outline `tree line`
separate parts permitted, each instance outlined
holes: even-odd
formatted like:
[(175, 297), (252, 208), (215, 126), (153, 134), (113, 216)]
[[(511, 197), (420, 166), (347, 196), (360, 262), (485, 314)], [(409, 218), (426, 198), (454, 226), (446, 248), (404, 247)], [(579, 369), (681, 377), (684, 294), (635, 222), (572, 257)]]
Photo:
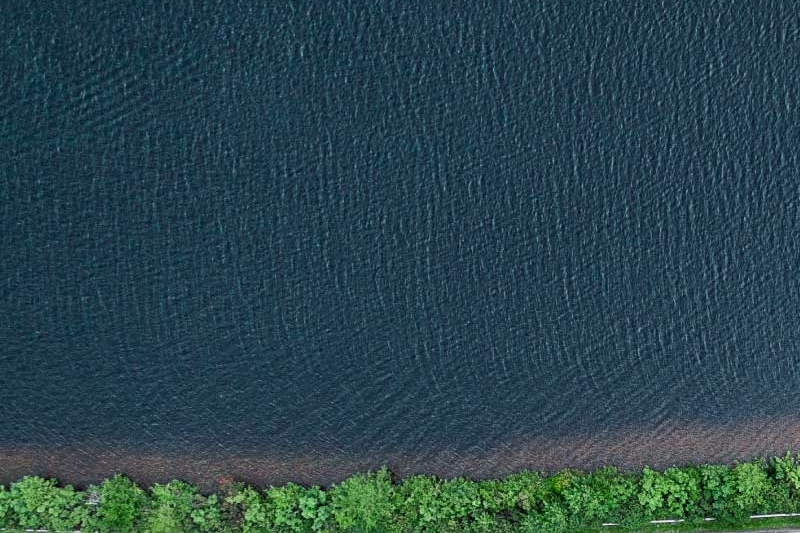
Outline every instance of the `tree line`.
[(416, 475), (397, 481), (387, 469), (358, 474), (328, 488), (306, 487), (292, 483), (260, 490), (240, 482), (226, 483), (217, 493), (203, 494), (192, 485), (178, 480), (144, 489), (121, 474), (80, 491), (56, 481), (31, 475), (0, 489), (0, 528), (17, 529), (78, 530), (105, 533), (315, 533), (319, 532), (404, 533), (481, 532), (485, 533), (538, 532), (566, 533), (598, 529), (611, 522), (617, 530), (635, 530), (655, 519), (683, 519), (698, 526), (708, 517), (732, 526), (744, 524), (752, 514), (800, 511), (800, 457), (788, 453), (784, 456), (725, 465), (688, 465), (660, 471), (648, 468), (628, 473), (609, 466), (588, 472), (566, 469), (550, 475), (525, 470), (500, 480), (441, 479), (427, 475)]

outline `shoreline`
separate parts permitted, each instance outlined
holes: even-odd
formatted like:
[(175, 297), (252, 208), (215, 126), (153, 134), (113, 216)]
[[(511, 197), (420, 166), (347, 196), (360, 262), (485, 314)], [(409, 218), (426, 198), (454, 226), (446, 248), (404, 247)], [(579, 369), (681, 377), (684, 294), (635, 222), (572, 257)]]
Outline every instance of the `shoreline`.
[(488, 450), (475, 449), (468, 452), (450, 450), (422, 453), (398, 451), (360, 455), (338, 451), (312, 451), (289, 454), (278, 450), (217, 452), (178, 451), (156, 452), (118, 445), (76, 444), (60, 446), (0, 446), (0, 483), (8, 483), (25, 475), (42, 475), (81, 487), (120, 472), (143, 484), (180, 479), (193, 483), (204, 489), (213, 490), (221, 480), (236, 479), (258, 486), (278, 485), (290, 482), (324, 486), (341, 481), (353, 473), (376, 469), (385, 464), (400, 478), (415, 474), (433, 474), (445, 479), (461, 476), (477, 479), (499, 478), (523, 470), (553, 472), (566, 468), (589, 470), (608, 465), (614, 465), (624, 470), (635, 470), (643, 467), (664, 468), (674, 465), (711, 463), (722, 464), (783, 454), (786, 450), (800, 449), (800, 419), (776, 417), (729, 424), (697, 424), (667, 430), (658, 428), (634, 428), (602, 432), (596, 435), (574, 435), (555, 438), (533, 437), (515, 442), (504, 443)]

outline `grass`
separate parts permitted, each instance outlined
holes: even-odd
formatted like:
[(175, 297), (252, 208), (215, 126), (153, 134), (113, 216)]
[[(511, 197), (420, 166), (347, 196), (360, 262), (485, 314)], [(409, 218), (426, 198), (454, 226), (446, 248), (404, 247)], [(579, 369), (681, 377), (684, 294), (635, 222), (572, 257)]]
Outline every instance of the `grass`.
[[(800, 517), (782, 517), (778, 518), (752, 519), (739, 524), (733, 524), (714, 521), (702, 522), (685, 522), (677, 524), (653, 524), (642, 527), (637, 531), (641, 533), (695, 533), (706, 532), (759, 531), (766, 530), (775, 531), (796, 529), (800, 530)], [(611, 533), (619, 533), (623, 532), (630, 533), (630, 531), (618, 526), (610, 526), (588, 529), (585, 533), (600, 533), (604, 531)]]

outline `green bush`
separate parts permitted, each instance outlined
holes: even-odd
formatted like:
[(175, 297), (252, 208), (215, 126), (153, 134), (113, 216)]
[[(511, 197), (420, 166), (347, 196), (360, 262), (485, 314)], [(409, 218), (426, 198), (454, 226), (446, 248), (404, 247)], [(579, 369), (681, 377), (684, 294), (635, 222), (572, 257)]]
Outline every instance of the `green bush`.
[(696, 468), (690, 467), (682, 468), (672, 467), (661, 473), (645, 467), (642, 474), (640, 490), (638, 497), (639, 501), (651, 515), (659, 519), (670, 518), (693, 518), (699, 516), (700, 506), (700, 473)]
[(733, 500), (739, 514), (743, 516), (767, 511), (765, 506), (771, 485), (767, 476), (767, 472), (763, 460), (749, 463), (737, 463), (731, 471), (736, 491)]
[(28, 476), (12, 484), (7, 498), (6, 524), (11, 527), (18, 527), (26, 529), (43, 529), (63, 531), (78, 529), (88, 518), (88, 510), (85, 505), (85, 493), (76, 491), (69, 485), (62, 488), (57, 487), (56, 479), (44, 479), (37, 476)]
[(621, 520), (623, 511), (636, 493), (636, 481), (630, 477), (619, 473), (616, 468), (608, 467), (597, 470), (589, 475), (574, 478), (569, 487), (564, 490), (563, 495), (571, 516), (571, 522), (576, 525), (587, 525), (605, 522), (617, 522)]
[(121, 475), (117, 475), (112, 478), (106, 480), (98, 487), (90, 487), (89, 492), (96, 500), (96, 508), (87, 525), (87, 529), (100, 531), (102, 533), (135, 533), (141, 529), (145, 510), (148, 503), (147, 494), (129, 479)]
[(516, 503), (516, 495), (513, 490), (509, 490), (499, 481), (489, 481), (477, 483), (463, 478), (458, 478), (444, 482), (432, 476), (413, 476), (403, 481), (398, 490), (400, 498), (400, 513), (408, 530), (417, 532), (428, 531), (439, 531), (446, 528), (465, 527), (473, 527), (477, 522), (481, 522), (485, 528), (490, 516), (493, 523), (497, 521), (496, 515), (501, 512), (511, 513)]
[(219, 499), (219, 503), (221, 519), (228, 529), (236, 531), (240, 531), (244, 520), (245, 506), (242, 502), (235, 501), (238, 495), (242, 493), (245, 489), (246, 485), (240, 482), (228, 482), (220, 486)]
[(10, 493), (4, 486), (0, 485), (0, 528), (8, 524), (9, 524), (10, 517), (6, 517), (10, 513), (11, 505), (11, 498)]
[(440, 510), (441, 504), (439, 496), (441, 483), (436, 477), (425, 475), (415, 475), (404, 480), (398, 488), (400, 502), (399, 506), (401, 518), (410, 531), (417, 532), (428, 531), (436, 526), (441, 526), (442, 514)]
[(785, 456), (773, 458), (770, 464), (774, 479), (778, 482), (784, 485), (791, 490), (793, 497), (800, 493), (800, 465), (795, 457), (788, 451)]
[(729, 466), (720, 465), (703, 465), (698, 467), (701, 483), (701, 496), (699, 506), (701, 514), (726, 520), (736, 514), (733, 505), (733, 497), (735, 493), (735, 487)]
[(533, 511), (525, 515), (520, 522), (520, 528), (523, 533), (559, 533), (567, 530), (569, 525), (569, 519), (567, 510), (562, 503), (557, 502), (545, 501), (541, 511)]
[(181, 481), (172, 481), (167, 484), (156, 484), (151, 487), (150, 505), (147, 513), (145, 530), (149, 533), (170, 533), (199, 530), (193, 519), (193, 511), (201, 507), (204, 502), (195, 487)]
[(310, 523), (312, 532), (320, 532), (328, 529), (331, 517), (331, 509), (328, 504), (328, 494), (317, 486), (306, 489), (299, 499), (299, 503), (301, 515), (304, 519)]
[(212, 533), (226, 531), (226, 525), (223, 519), (219, 497), (215, 494), (211, 494), (206, 498), (200, 495), (196, 499), (194, 508), (191, 513), (191, 520), (196, 530), (201, 533)]
[(565, 469), (553, 475), (546, 479), (545, 486), (549, 494), (545, 497), (560, 499), (567, 490), (572, 486), (576, 479), (584, 475), (582, 472), (572, 469)]
[(281, 487), (272, 487), (265, 492), (265, 496), (269, 513), (268, 519), (276, 533), (281, 532), (300, 533), (310, 530), (306, 526), (306, 522), (302, 517), (299, 504), (299, 499), (304, 490), (293, 482)]
[(232, 517), (236, 526), (241, 529), (242, 533), (268, 533), (272, 532), (268, 506), (258, 491), (249, 486), (237, 485), (233, 491), (225, 499), (225, 508), (228, 512), (228, 516)]
[(800, 509), (800, 465), (795, 457), (788, 452), (784, 457), (776, 457), (771, 460), (769, 466), (769, 476), (771, 480), (773, 488), (769, 504), (774, 509), (784, 509), (788, 512), (798, 512)]
[(393, 485), (390, 474), (386, 468), (374, 473), (360, 474), (351, 477), (331, 489), (330, 502), (333, 518), (340, 529), (357, 533), (368, 533), (374, 531), (386, 531), (391, 529), (393, 518), (397, 510), (399, 501)]
[(474, 482), (461, 478), (456, 478), (442, 483), (439, 493), (441, 500), (441, 517), (448, 523), (463, 523), (481, 514), (482, 510), (482, 503), (478, 485)]
[(501, 482), (503, 486), (503, 490), (509, 493), (510, 497), (513, 497), (514, 503), (512, 510), (512, 514), (515, 518), (519, 518), (525, 513), (542, 511), (545, 498), (548, 492), (544, 477), (539, 472), (522, 471), (522, 472), (510, 475)]
[(289, 483), (281, 487), (270, 487), (265, 494), (270, 513), (269, 521), (275, 533), (301, 533), (322, 531), (330, 528), (331, 508), (327, 505), (328, 494), (317, 487), (305, 488), (293, 483)]

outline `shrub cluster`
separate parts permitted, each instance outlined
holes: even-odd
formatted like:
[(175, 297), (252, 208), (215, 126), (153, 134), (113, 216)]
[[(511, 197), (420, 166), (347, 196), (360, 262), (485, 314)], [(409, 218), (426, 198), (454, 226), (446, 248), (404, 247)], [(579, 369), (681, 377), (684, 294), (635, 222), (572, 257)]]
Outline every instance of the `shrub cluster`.
[(179, 481), (154, 485), (146, 491), (121, 474), (83, 491), (57, 484), (55, 480), (30, 476), (0, 489), (0, 527), (11, 529), (85, 530), (106, 533), (305, 533), (328, 532), (380, 533), (505, 532), (571, 532), (598, 528), (602, 523), (613, 522), (625, 529), (635, 529), (654, 519), (683, 519), (700, 524), (705, 516), (730, 524), (744, 523), (751, 514), (800, 511), (800, 461), (788, 452), (784, 457), (733, 464), (673, 467), (660, 472), (646, 467), (639, 473), (624, 473), (610, 466), (587, 473), (567, 469), (550, 476), (527, 471), (509, 476), (502, 480), (474, 481), (460, 478), (447, 480), (421, 474), (396, 482), (388, 470), (355, 475), (325, 490), (291, 483), (261, 491), (241, 483), (229, 483), (217, 494), (203, 495), (192, 485)]

